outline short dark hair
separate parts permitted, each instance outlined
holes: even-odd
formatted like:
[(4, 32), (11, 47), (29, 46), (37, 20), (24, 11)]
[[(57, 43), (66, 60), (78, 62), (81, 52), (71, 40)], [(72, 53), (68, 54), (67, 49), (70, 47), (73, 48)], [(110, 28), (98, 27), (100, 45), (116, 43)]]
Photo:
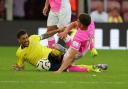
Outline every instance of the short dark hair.
[(28, 33), (24, 30), (20, 30), (17, 34), (17, 37), (18, 39), (23, 35)]
[(89, 26), (91, 22), (91, 18), (88, 14), (84, 13), (83, 13), (79, 15), (79, 19), (80, 23), (84, 25)]

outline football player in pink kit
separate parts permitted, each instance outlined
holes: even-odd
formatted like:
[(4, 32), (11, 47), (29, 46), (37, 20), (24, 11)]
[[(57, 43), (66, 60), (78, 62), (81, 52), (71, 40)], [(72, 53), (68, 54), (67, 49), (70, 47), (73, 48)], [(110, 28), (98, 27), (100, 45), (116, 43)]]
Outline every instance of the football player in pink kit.
[[(65, 27), (66, 25), (70, 23), (71, 19), (71, 8), (69, 0), (46, 0), (44, 8), (42, 12), (44, 13), (42, 14), (46, 16), (47, 14), (48, 8), (50, 4), (50, 11), (48, 16), (47, 25), (47, 29), (48, 27), (47, 32), (49, 32), (55, 30), (59, 28)], [(48, 44), (49, 48), (52, 48), (53, 46), (54, 43), (55, 45), (55, 39), (52, 35), (52, 37), (48, 38)]]
[[(64, 39), (69, 31), (73, 28), (77, 28), (77, 31), (72, 41), (68, 39), (66, 42), (67, 45), (68, 43), (69, 47), (69, 48), (65, 54), (63, 60), (61, 67), (55, 72), (61, 72), (65, 70), (67, 67), (69, 71), (81, 71), (81, 68), (77, 68), (79, 67), (74, 65), (73, 66), (71, 65), (75, 59), (76, 55), (82, 56), (88, 51), (89, 47), (92, 53), (94, 57), (95, 56), (97, 55), (97, 52), (95, 48), (94, 49), (94, 44), (93, 40), (94, 36), (95, 25), (93, 21), (92, 21), (90, 16), (88, 14), (82, 13), (84, 14), (80, 14), (78, 20), (78, 21), (73, 22), (67, 27), (65, 31), (59, 34), (60, 38)], [(85, 72), (87, 71), (82, 71)]]

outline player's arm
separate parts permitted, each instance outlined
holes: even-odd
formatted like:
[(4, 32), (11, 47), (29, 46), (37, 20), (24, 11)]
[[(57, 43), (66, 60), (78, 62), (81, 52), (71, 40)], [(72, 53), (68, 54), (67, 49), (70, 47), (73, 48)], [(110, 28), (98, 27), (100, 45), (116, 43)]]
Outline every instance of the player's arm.
[(14, 70), (19, 71), (23, 70), (24, 68), (24, 58), (21, 56), (23, 55), (17, 52), (17, 63), (16, 64), (12, 66)]
[(69, 27), (68, 25), (65, 31), (65, 32), (69, 32), (69, 31), (73, 29), (71, 28), (76, 28), (78, 24), (76, 20), (74, 23), (73, 21), (70, 25), (69, 23)]
[(68, 33), (68, 32), (72, 30), (72, 29), (77, 27), (77, 21), (76, 21), (74, 22), (73, 22), (67, 26), (65, 30), (63, 31), (65, 32), (61, 32), (58, 36), (62, 39), (66, 38), (66, 36)]
[(98, 54), (98, 53), (95, 47), (94, 46), (94, 39), (91, 39), (90, 48), (91, 53), (93, 57), (97, 56)]
[(98, 54), (96, 48), (95, 50), (94, 41), (94, 33), (95, 25), (93, 21), (91, 21), (91, 23), (88, 28), (92, 30), (91, 35), (90, 46), (90, 50), (93, 57), (97, 56)]
[(49, 0), (46, 0), (45, 3), (45, 5), (42, 11), (43, 15), (45, 15), (46, 17), (49, 5)]
[(41, 35), (41, 40), (48, 38), (52, 36), (57, 33), (63, 32), (65, 28), (61, 28), (56, 30), (55, 30), (47, 32), (47, 33)]
[(63, 59), (63, 61), (61, 67), (55, 72), (58, 73), (63, 72), (68, 66), (72, 64), (73, 61), (75, 56), (78, 52), (76, 49), (70, 47), (66, 53)]

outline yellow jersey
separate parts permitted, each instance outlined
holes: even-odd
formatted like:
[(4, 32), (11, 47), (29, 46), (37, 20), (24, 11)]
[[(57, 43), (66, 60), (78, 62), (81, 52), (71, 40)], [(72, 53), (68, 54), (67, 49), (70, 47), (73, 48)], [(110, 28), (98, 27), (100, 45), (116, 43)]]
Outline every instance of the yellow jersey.
[(40, 59), (45, 58), (47, 59), (49, 54), (50, 52), (51, 54), (52, 49), (46, 47), (41, 45), (40, 42), (41, 39), (39, 35), (31, 35), (29, 38), (29, 46), (22, 49), (21, 46), (19, 47), (16, 53), (17, 59), (17, 65), (21, 67), (24, 66), (24, 61), (26, 61), (35, 66)]

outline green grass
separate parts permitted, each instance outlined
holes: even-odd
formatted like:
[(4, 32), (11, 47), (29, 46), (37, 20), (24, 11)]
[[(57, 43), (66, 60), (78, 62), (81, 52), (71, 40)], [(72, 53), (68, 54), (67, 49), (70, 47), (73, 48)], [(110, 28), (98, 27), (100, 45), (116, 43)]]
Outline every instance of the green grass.
[(42, 72), (36, 71), (34, 67), (28, 64), (26, 64), (25, 69), (24, 71), (17, 72), (12, 70), (11, 65), (14, 64), (15, 64), (16, 60), (15, 54), (17, 47), (0, 47), (0, 89), (128, 89), (128, 50), (98, 50), (99, 54), (95, 59), (91, 57), (90, 58), (90, 53), (86, 53), (88, 54), (76, 63), (81, 64), (89, 64), (106, 63), (110, 66), (109, 67), (107, 71), (99, 73), (89, 72), (91, 73), (66, 73), (56, 74), (52, 72)]

